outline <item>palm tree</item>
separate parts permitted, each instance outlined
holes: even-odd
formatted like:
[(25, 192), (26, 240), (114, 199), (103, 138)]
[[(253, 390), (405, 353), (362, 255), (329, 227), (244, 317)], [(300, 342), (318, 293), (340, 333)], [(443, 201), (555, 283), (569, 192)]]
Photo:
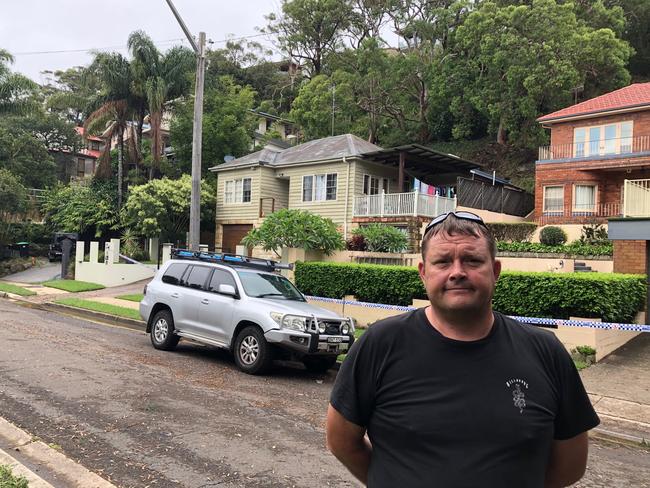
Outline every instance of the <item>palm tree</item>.
[(99, 165), (96, 173), (98, 177), (110, 178), (112, 172), (110, 160), (110, 153), (113, 139), (117, 139), (118, 159), (118, 208), (121, 208), (123, 199), (124, 147), (124, 135), (134, 112), (133, 107), (133, 96), (131, 92), (131, 68), (128, 60), (118, 53), (100, 53), (95, 56), (93, 64), (102, 82), (102, 90), (98, 99), (95, 103), (98, 107), (87, 117), (84, 126), (85, 132), (95, 132), (99, 129), (103, 130), (102, 136), (107, 141), (99, 160)]
[[(162, 149), (161, 126), (166, 104), (170, 101), (185, 95), (190, 92), (191, 80), (190, 74), (193, 70), (195, 61), (194, 53), (190, 50), (181, 46), (172, 47), (165, 55), (160, 53), (149, 36), (142, 31), (136, 31), (130, 34), (128, 41), (128, 46), (133, 58), (132, 66), (133, 82), (133, 92), (146, 101), (149, 112), (152, 142), (151, 147), (153, 161), (149, 176), (151, 180), (158, 171)], [(138, 134), (141, 139), (144, 111), (140, 111), (140, 116)]]
[(33, 102), (29, 97), (37, 86), (35, 83), (28, 78), (20, 74), (12, 72), (9, 68), (9, 64), (13, 63), (14, 60), (10, 53), (0, 48), (0, 114), (23, 113), (33, 108)]

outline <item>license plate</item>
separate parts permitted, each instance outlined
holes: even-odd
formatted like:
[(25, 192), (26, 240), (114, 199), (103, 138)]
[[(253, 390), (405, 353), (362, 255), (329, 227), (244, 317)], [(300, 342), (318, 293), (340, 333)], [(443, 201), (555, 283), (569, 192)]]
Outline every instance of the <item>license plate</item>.
[(328, 339), (328, 343), (341, 343), (342, 341), (342, 337), (329, 337)]

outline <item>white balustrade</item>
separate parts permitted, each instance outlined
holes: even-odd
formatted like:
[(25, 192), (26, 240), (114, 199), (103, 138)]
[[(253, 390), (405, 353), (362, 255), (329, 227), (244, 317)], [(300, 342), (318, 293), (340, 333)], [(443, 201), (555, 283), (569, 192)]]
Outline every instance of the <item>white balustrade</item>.
[(456, 199), (433, 195), (423, 194), (415, 191), (407, 193), (382, 193), (375, 195), (360, 195), (354, 197), (353, 217), (415, 216), (423, 216), (432, 218), (442, 213), (455, 210), (456, 206)]

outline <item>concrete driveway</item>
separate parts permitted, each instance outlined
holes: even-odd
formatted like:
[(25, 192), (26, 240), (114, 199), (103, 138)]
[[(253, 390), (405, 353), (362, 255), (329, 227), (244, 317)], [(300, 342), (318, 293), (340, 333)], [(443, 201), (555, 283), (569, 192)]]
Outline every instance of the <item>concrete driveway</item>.
[(27, 270), (0, 278), (0, 281), (6, 281), (16, 283), (39, 283), (56, 279), (60, 277), (61, 264), (59, 261), (54, 263), (48, 263), (41, 266), (35, 266)]

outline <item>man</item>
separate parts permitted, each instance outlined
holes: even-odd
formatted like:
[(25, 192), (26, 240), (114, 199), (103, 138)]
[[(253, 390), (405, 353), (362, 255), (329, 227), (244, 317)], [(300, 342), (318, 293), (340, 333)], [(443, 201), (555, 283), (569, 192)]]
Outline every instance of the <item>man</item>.
[(452, 212), (436, 217), (425, 229), (419, 273), (431, 304), (425, 308), (377, 322), (353, 346), (339, 372), (332, 394), (327, 419), (327, 447), (358, 479), (372, 488), (457, 487), (564, 487), (578, 481), (585, 472), (588, 447), (587, 431), (600, 423), (567, 351), (551, 332), (519, 323), (491, 310), (491, 300), (501, 268), (493, 236), (480, 218), (470, 212)]

